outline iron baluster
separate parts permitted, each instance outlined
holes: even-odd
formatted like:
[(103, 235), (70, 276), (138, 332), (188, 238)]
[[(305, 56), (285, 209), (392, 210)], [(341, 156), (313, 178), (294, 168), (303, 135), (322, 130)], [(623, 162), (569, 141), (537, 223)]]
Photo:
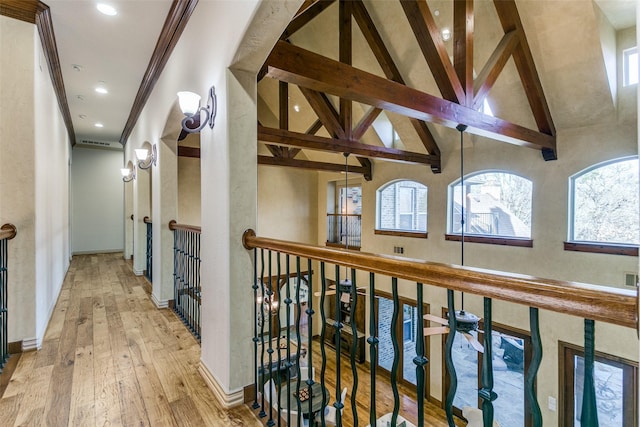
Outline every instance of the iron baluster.
[[(326, 331), (326, 326), (325, 301), (326, 284), (325, 263), (321, 261), (320, 266), (320, 279), (321, 283), (320, 300), (320, 311), (322, 326), (321, 324), (320, 343), (321, 359), (322, 359), (320, 376), (321, 384), (325, 385), (325, 376), (327, 360), (326, 359), (325, 341)], [(323, 398), (322, 407), (326, 406), (328, 403), (328, 397), (326, 388), (322, 386), (323, 394)], [(325, 416), (324, 411), (321, 411), (320, 417), (321, 425), (325, 425)]]
[(484, 353), (481, 378), (482, 386), (478, 393), (479, 396), (482, 400), (482, 407), (484, 426), (489, 427), (493, 425), (494, 412), (493, 401), (497, 398), (497, 394), (493, 390), (494, 384), (492, 362), (492, 328), (491, 324), (492, 312), (492, 299), (484, 297)]
[(595, 349), (595, 321), (585, 318), (584, 323), (585, 334), (584, 357), (584, 380), (582, 406), (581, 419), (581, 427), (598, 427), (598, 420), (596, 394), (595, 390), (594, 377)]
[(393, 346), (394, 359), (392, 364), (391, 379), (392, 390), (394, 397), (394, 406), (391, 421), (391, 425), (396, 425), (399, 411), (399, 404), (400, 402), (397, 381), (400, 358), (400, 354), (398, 342), (398, 334), (397, 334), (399, 310), (398, 281), (396, 277), (392, 277), (392, 290), (393, 310), (391, 322), (391, 339)]
[[(273, 346), (273, 336), (272, 313), (271, 315), (273, 293), (272, 284), (272, 259), (273, 253), (269, 250), (268, 262), (267, 295), (267, 303), (265, 308), (264, 299), (263, 300), (263, 305), (268, 321), (268, 350), (267, 348), (270, 377), (272, 378), (273, 374), (273, 355), (274, 351)], [(276, 424), (273, 419), (273, 394), (270, 386), (269, 393), (270, 391), (269, 404), (269, 419), (267, 422), (267, 427), (271, 427)]]
[(541, 363), (543, 355), (543, 351), (539, 327), (539, 315), (538, 308), (530, 307), (530, 326), (532, 350), (532, 358), (525, 379), (525, 397), (532, 414), (532, 419), (533, 427), (542, 427), (542, 416), (541, 411), (536, 394), (536, 383), (537, 373)]
[(416, 357), (412, 360), (416, 366), (417, 397), (418, 419), (418, 426), (420, 427), (424, 426), (424, 409), (425, 387), (425, 366), (428, 362), (428, 360), (425, 356), (425, 347), (424, 342), (425, 338), (423, 328), (424, 319), (423, 318), (423, 283), (417, 283), (416, 293), (417, 313), (417, 320), (420, 327), (416, 327)]
[(256, 302), (258, 297), (257, 291), (259, 287), (257, 280), (257, 249), (254, 249), (253, 254), (253, 283), (252, 287), (253, 291), (254, 308), (253, 323), (254, 335), (253, 333), (254, 352), (253, 356), (254, 362), (254, 401), (252, 405), (253, 410), (261, 407), (257, 400), (258, 394), (258, 364), (257, 355), (259, 338), (258, 338), (257, 306)]
[(336, 287), (335, 300), (335, 317), (334, 326), (335, 332), (334, 336), (336, 351), (336, 394), (335, 392), (336, 400), (333, 405), (336, 409), (336, 425), (339, 427), (342, 425), (341, 412), (343, 405), (338, 399), (341, 394), (341, 365), (340, 361), (341, 351), (341, 330), (343, 326), (342, 322), (340, 309), (342, 289), (340, 282), (340, 277), (339, 266), (335, 265), (335, 283)]
[[(277, 337), (277, 345), (276, 345), (278, 354), (277, 356), (279, 373), (277, 377), (278, 386), (278, 390), (280, 390), (282, 385), (282, 375), (280, 375), (280, 371), (283, 367), (282, 363), (282, 358), (281, 335), (281, 325), (279, 312), (280, 310), (281, 292), (280, 288), (281, 266), (281, 255), (278, 251), (276, 256), (277, 264), (277, 275), (278, 279), (276, 292), (277, 296), (276, 300), (278, 301), (277, 319), (276, 323), (278, 332)], [(281, 405), (281, 395), (282, 394), (278, 393), (278, 400), (277, 404), (278, 412), (279, 413)], [(278, 425), (282, 424), (281, 423), (281, 418), (282, 417), (278, 416)], [(288, 368), (286, 368), (286, 369), (288, 373)]]
[(350, 297), (351, 301), (350, 308), (350, 320), (352, 336), (351, 355), (350, 354), (351, 367), (353, 378), (353, 384), (351, 392), (351, 402), (354, 425), (358, 425), (358, 420), (356, 400), (358, 385), (358, 377), (356, 363), (356, 352), (358, 341), (358, 333), (354, 319), (357, 308), (357, 294), (356, 273), (355, 269), (351, 269), (351, 280)]
[(264, 249), (261, 249), (261, 271), (259, 281), (260, 279), (261, 296), (259, 302), (257, 299), (255, 302), (258, 307), (259, 304), (260, 316), (260, 329), (261, 351), (261, 363), (263, 394), (262, 392), (261, 410), (259, 414), (260, 419), (267, 416), (265, 409), (265, 398), (264, 387), (267, 370), (265, 367), (265, 353), (264, 330), (265, 321), (264, 314), (265, 289), (263, 280), (264, 276), (265, 261), (264, 254)]
[(449, 389), (446, 396), (445, 405), (445, 410), (449, 427), (455, 427), (455, 424), (453, 416), (453, 400), (454, 400), (457, 388), (457, 377), (452, 356), (452, 351), (457, 325), (455, 314), (454, 292), (451, 290), (447, 290), (448, 312), (449, 333), (448, 333), (445, 346), (445, 363), (450, 379)]
[[(312, 350), (313, 328), (313, 316), (315, 313), (311, 304), (311, 290), (313, 289), (312, 272), (312, 260), (308, 258), (307, 263), (308, 278), (307, 285), (307, 308), (306, 312), (308, 321), (308, 326), (307, 332), (308, 340), (307, 356), (308, 360), (307, 363), (309, 375), (307, 383), (309, 386), (310, 390), (315, 382), (313, 375)], [(310, 392), (309, 407), (313, 407), (313, 394)], [(298, 282), (298, 287), (300, 287), (300, 282)]]
[(375, 302), (374, 298), (375, 292), (375, 273), (369, 273), (370, 314), (369, 331), (370, 335), (367, 341), (370, 347), (370, 364), (371, 386), (370, 396), (371, 400), (369, 421), (371, 426), (376, 425), (376, 400), (375, 398), (376, 384), (377, 348), (379, 341), (376, 335), (377, 329), (376, 318), (373, 314), (375, 313)]
[[(300, 358), (301, 346), (300, 323), (301, 318), (300, 289), (299, 283), (300, 277), (300, 257), (296, 257), (296, 278), (298, 282), (298, 286), (296, 286), (296, 293), (295, 297), (296, 301), (296, 320), (295, 324), (296, 336), (296, 342), (297, 346), (296, 351), (296, 365), (297, 373), (296, 390), (298, 394), (300, 390), (301, 381)], [(300, 427), (301, 423), (302, 408), (300, 400), (296, 399), (298, 410), (297, 425)]]

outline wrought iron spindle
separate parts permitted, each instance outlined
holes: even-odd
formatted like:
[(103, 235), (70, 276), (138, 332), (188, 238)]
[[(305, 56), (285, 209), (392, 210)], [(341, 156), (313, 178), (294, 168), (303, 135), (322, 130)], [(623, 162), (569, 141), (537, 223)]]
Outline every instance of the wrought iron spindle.
[(455, 424), (453, 416), (453, 403), (457, 388), (457, 376), (452, 356), (452, 351), (457, 325), (455, 313), (454, 292), (451, 290), (447, 290), (448, 312), (449, 333), (448, 333), (445, 346), (445, 363), (450, 379), (449, 389), (446, 396), (445, 405), (445, 410), (449, 427), (455, 427)]
[(336, 350), (335, 352), (336, 356), (336, 400), (333, 405), (336, 409), (336, 424), (338, 427), (342, 426), (342, 413), (343, 403), (339, 400), (338, 400), (341, 394), (341, 362), (340, 358), (341, 354), (341, 330), (343, 326), (340, 309), (342, 289), (340, 278), (339, 266), (335, 265), (335, 282), (336, 286), (335, 301), (335, 318), (334, 325), (335, 333), (334, 337)]
[[(309, 373), (309, 377), (307, 381), (310, 391), (315, 382), (313, 375), (312, 350), (313, 328), (313, 315), (315, 314), (311, 302), (311, 290), (313, 289), (312, 272), (312, 260), (308, 258), (307, 263), (308, 280), (307, 281), (307, 308), (306, 312), (307, 316), (307, 335), (308, 339), (307, 358), (307, 364)], [(310, 409), (313, 405), (313, 393), (310, 393), (309, 404)], [(302, 285), (298, 282), (298, 288)]]
[[(325, 345), (326, 327), (325, 299), (326, 287), (325, 262), (320, 262), (320, 282), (321, 280), (320, 302), (321, 330), (320, 336), (321, 366), (321, 371), (320, 376), (321, 384), (325, 385), (325, 375), (327, 362)], [(328, 393), (326, 388), (322, 386), (323, 394), (323, 401), (322, 406), (325, 407), (329, 401)], [(324, 410), (320, 412), (320, 419), (321, 425), (325, 425), (325, 417)]]
[(541, 411), (536, 394), (536, 383), (537, 373), (541, 363), (543, 354), (542, 344), (540, 335), (539, 324), (539, 315), (538, 308), (530, 307), (530, 327), (532, 351), (532, 358), (525, 379), (525, 397), (532, 414), (532, 423), (533, 427), (542, 427), (542, 416)]
[(370, 335), (367, 341), (370, 347), (370, 365), (371, 385), (370, 396), (371, 400), (370, 409), (370, 414), (369, 418), (371, 427), (372, 426), (376, 425), (377, 416), (376, 415), (376, 377), (377, 355), (377, 347), (379, 343), (379, 340), (376, 335), (377, 329), (375, 310), (375, 273), (369, 273), (370, 314), (369, 331)]
[(2, 239), (0, 242), (0, 322), (1, 326), (0, 335), (0, 374), (9, 357), (8, 346), (8, 275), (7, 266), (8, 262), (7, 239)]
[[(301, 342), (300, 325), (301, 315), (300, 292), (300, 288), (299, 284), (300, 278), (300, 257), (296, 257), (296, 277), (298, 284), (296, 287), (296, 320), (295, 324), (296, 336), (296, 362), (297, 375), (296, 388), (298, 394), (300, 392), (301, 382), (300, 356), (301, 354)], [(301, 423), (302, 406), (300, 400), (296, 398), (298, 412), (297, 421), (298, 427), (300, 427)]]
[[(274, 368), (273, 355), (274, 351), (273, 346), (273, 339), (272, 332), (273, 334), (272, 313), (273, 296), (272, 279), (272, 259), (273, 253), (269, 250), (268, 257), (268, 270), (267, 287), (266, 296), (267, 294), (266, 315), (268, 318), (268, 347), (267, 351), (268, 355), (268, 364), (271, 380), (273, 377)], [(272, 427), (275, 423), (273, 416), (273, 394), (270, 386), (269, 409), (269, 419), (267, 422), (267, 427)], [(278, 364), (278, 370), (279, 368), (279, 362)]]
[(428, 362), (428, 360), (425, 356), (425, 348), (424, 341), (425, 339), (423, 326), (424, 322), (423, 303), (423, 283), (417, 283), (416, 294), (417, 312), (417, 316), (419, 327), (416, 328), (416, 355), (413, 360), (413, 362), (416, 366), (417, 399), (418, 417), (418, 426), (424, 426), (424, 410), (425, 388), (425, 366)]
[(149, 281), (152, 282), (152, 243), (153, 239), (152, 232), (152, 222), (146, 222), (147, 237), (146, 266), (146, 276)]
[[(287, 342), (287, 346), (286, 351), (287, 355), (285, 365), (287, 374), (287, 378), (289, 378), (290, 370), (292, 366), (290, 361), (291, 359), (291, 351), (290, 347), (291, 339), (290, 333), (291, 327), (291, 306), (290, 308), (292, 302), (290, 292), (290, 288), (288, 285), (286, 288), (286, 296), (285, 300), (286, 308), (286, 322), (287, 326), (286, 330)], [(290, 277), (290, 258), (288, 254), (286, 256), (286, 273), (287, 277)], [(290, 393), (287, 393), (287, 408), (291, 408), (291, 397)], [(287, 411), (287, 426), (291, 425), (291, 418), (290, 411)]]
[(254, 401), (252, 405), (253, 410), (260, 407), (258, 400), (258, 360), (257, 356), (258, 348), (258, 318), (257, 305), (258, 291), (257, 260), (257, 249), (254, 249), (253, 254), (253, 286), (252, 284), (254, 305), (253, 318), (253, 326), (254, 332), (253, 336), (254, 350), (253, 358), (254, 364)]
[(584, 323), (585, 334), (584, 357), (584, 380), (581, 419), (581, 427), (598, 427), (598, 422), (597, 405), (594, 378), (595, 350), (595, 321), (585, 318)]
[(494, 413), (493, 401), (497, 398), (497, 394), (493, 390), (494, 384), (492, 362), (492, 299), (484, 297), (484, 354), (481, 372), (481, 377), (482, 387), (477, 394), (482, 400), (482, 407), (484, 426), (492, 427), (493, 423)]
[(400, 358), (397, 329), (398, 327), (398, 319), (400, 311), (399, 308), (400, 305), (398, 293), (398, 279), (394, 276), (392, 279), (392, 292), (393, 310), (391, 322), (391, 339), (393, 346), (394, 359), (393, 360), (391, 374), (391, 382), (394, 399), (394, 406), (391, 421), (391, 425), (396, 425), (399, 412), (399, 407), (400, 401), (398, 389), (398, 379), (397, 381)]
[[(263, 389), (261, 405), (261, 410), (259, 414), (260, 419), (267, 416), (265, 409), (265, 399), (264, 386), (267, 373), (271, 371), (265, 367), (265, 351), (264, 332), (265, 320), (264, 315), (265, 287), (263, 282), (265, 265), (264, 249), (261, 249), (261, 271), (259, 279), (260, 283), (261, 293), (260, 299), (255, 301), (257, 307), (259, 306), (260, 313), (259, 315), (261, 351), (261, 361), (260, 363), (262, 375), (262, 382)], [(269, 396), (269, 402), (271, 402), (271, 396)]]
[(173, 228), (174, 238), (174, 300), (173, 309), (183, 322), (189, 329), (199, 342), (201, 338), (201, 331), (200, 318), (201, 308), (200, 269), (200, 233), (192, 230), (186, 230), (179, 228)]
[[(280, 309), (281, 309), (280, 302), (282, 300), (281, 295), (280, 276), (281, 278), (281, 255), (279, 251), (276, 256), (277, 266), (277, 287), (276, 292), (277, 296), (278, 306), (276, 317), (276, 327), (278, 332), (277, 337), (277, 343), (276, 345), (277, 349), (278, 369), (285, 368), (287, 373), (289, 368), (284, 366), (283, 365), (281, 338), (281, 334)], [(277, 401), (278, 415), (281, 408), (281, 394), (278, 392)], [(280, 390), (282, 386), (282, 375), (277, 375), (278, 390)], [(278, 416), (278, 425), (281, 426), (281, 417)], [(286, 343), (287, 348), (290, 343)]]
[(356, 353), (358, 341), (358, 333), (354, 319), (357, 308), (357, 294), (356, 273), (355, 269), (351, 269), (351, 280), (350, 297), (351, 301), (350, 308), (350, 319), (352, 339), (350, 359), (353, 378), (353, 384), (351, 392), (351, 403), (354, 425), (358, 425), (358, 419), (356, 399), (358, 384), (358, 377), (356, 363)]

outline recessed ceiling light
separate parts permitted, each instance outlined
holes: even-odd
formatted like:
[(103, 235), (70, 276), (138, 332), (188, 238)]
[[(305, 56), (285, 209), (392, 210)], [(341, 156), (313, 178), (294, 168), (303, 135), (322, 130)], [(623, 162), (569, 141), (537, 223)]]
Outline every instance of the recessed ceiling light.
[(99, 86), (95, 88), (95, 90), (96, 92), (102, 94), (108, 94), (108, 90), (105, 87)]
[(94, 126), (99, 128), (103, 128), (105, 126), (101, 123), (95, 123)]
[(442, 38), (444, 41), (448, 41), (451, 37), (451, 32), (449, 28), (443, 28), (441, 32)]
[(300, 112), (300, 106), (297, 104), (296, 103), (293, 107), (294, 111), (296, 112)]
[(96, 7), (102, 13), (106, 15), (111, 16), (117, 15), (117, 12), (115, 8), (109, 5), (103, 3), (99, 3)]

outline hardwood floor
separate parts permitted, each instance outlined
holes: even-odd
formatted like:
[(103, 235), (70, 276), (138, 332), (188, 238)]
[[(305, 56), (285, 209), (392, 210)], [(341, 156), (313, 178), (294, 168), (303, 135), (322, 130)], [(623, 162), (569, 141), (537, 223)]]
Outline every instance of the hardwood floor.
[(250, 426), (261, 424), (245, 405), (229, 411), (221, 408), (197, 371), (200, 354), (200, 346), (174, 314), (167, 309), (157, 310), (143, 287), (146, 279), (134, 276), (121, 254), (75, 255), (66, 278), (40, 351), (23, 353), (0, 401), (0, 426), (187, 426)]

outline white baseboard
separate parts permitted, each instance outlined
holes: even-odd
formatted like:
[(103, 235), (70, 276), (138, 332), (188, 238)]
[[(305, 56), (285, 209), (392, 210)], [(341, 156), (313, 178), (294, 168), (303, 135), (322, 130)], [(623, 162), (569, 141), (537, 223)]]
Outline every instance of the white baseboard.
[(198, 370), (209, 388), (222, 406), (226, 409), (232, 408), (244, 404), (244, 391), (243, 389), (227, 394), (213, 375), (204, 364), (200, 361)]
[(143, 276), (144, 274), (144, 270), (137, 270), (134, 266), (133, 271), (133, 273), (137, 276)]
[(164, 308), (168, 308), (168, 300), (159, 300), (152, 292), (151, 297), (151, 298), (156, 307), (160, 309)]
[(37, 338), (28, 338), (23, 340), (22, 341), (22, 351), (24, 352), (31, 351), (40, 350), (42, 346), (42, 341)]

